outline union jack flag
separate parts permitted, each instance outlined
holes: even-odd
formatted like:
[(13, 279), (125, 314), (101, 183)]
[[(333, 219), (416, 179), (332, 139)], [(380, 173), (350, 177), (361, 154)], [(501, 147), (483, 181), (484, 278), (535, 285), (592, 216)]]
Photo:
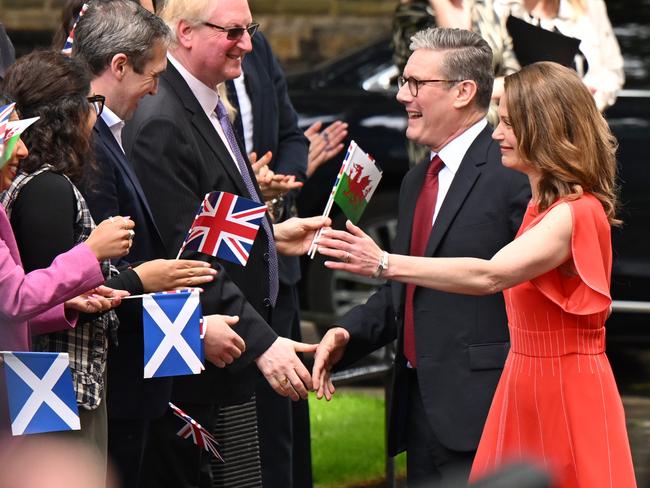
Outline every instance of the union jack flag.
[(267, 209), (264, 204), (225, 192), (214, 192), (206, 195), (193, 223), (179, 252), (179, 256), (185, 250), (193, 250), (214, 256), (244, 266), (248, 263), (249, 254)]
[(191, 437), (195, 445), (211, 453), (222, 462), (224, 462), (224, 460), (217, 450), (218, 443), (211, 433), (210, 433), (182, 410), (170, 402), (169, 405), (175, 415), (184, 421), (185, 425), (177, 432), (177, 435), (182, 438), (187, 439)]
[(77, 24), (86, 12), (89, 6), (89, 3), (84, 3), (82, 6), (80, 11), (74, 22), (70, 31), (67, 39), (61, 52), (63, 54), (69, 56), (71, 55), (72, 49), (74, 42), (74, 34)]

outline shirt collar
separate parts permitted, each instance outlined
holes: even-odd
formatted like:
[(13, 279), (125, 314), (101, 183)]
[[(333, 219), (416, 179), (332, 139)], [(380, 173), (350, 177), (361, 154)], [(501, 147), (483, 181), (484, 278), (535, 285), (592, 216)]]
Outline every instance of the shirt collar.
[(219, 101), (219, 96), (217, 90), (207, 86), (186, 69), (183, 65), (168, 52), (167, 56), (172, 65), (178, 70), (180, 74), (186, 82), (204, 111), (208, 117), (213, 113)]
[(109, 128), (109, 129), (114, 130), (114, 128), (121, 130), (125, 123), (122, 119), (118, 116), (106, 105), (104, 105), (102, 112), (100, 116)]
[(451, 141), (441, 149), (439, 153), (431, 152), (431, 158), (438, 154), (446, 167), (455, 174), (457, 171), (467, 151), (476, 138), (484, 129), (487, 125), (487, 118), (483, 118), (477, 122)]

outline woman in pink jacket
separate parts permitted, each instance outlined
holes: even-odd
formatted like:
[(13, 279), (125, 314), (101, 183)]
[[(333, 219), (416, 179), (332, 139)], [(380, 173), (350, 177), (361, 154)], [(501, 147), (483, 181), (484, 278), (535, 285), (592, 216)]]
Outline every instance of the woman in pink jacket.
[[(24, 351), (30, 349), (30, 336), (75, 326), (78, 311), (90, 313), (101, 311), (119, 305), (121, 297), (128, 293), (101, 286), (104, 281), (99, 264), (101, 260), (123, 256), (128, 252), (130, 245), (129, 230), (134, 224), (128, 219), (119, 218), (102, 222), (85, 242), (58, 256), (49, 267), (25, 274), (10, 223), (4, 210), (0, 204), (0, 350), (11, 351)], [(19, 162), (27, 156), (28, 152), (22, 141), (18, 140), (8, 161), (0, 171), (0, 190), (4, 191), (9, 187), (16, 173)], [(0, 95), (0, 105), (5, 105), (8, 101)], [(18, 120), (15, 112), (10, 120)]]

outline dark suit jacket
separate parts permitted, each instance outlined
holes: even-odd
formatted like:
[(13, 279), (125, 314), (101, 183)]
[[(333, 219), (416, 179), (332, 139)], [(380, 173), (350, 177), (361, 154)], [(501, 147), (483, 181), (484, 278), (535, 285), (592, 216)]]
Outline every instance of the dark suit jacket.
[[(123, 132), (123, 142), (128, 159), (132, 162), (148, 200), (156, 223), (161, 234), (167, 258), (175, 257), (201, 203), (206, 193), (216, 190), (249, 196), (237, 167), (185, 81), (171, 63), (161, 77), (157, 95), (143, 99), (132, 121), (127, 124)], [(266, 322), (270, 312), (267, 242), (264, 232), (260, 231), (251, 250), (247, 266), (243, 267), (198, 253), (183, 254), (183, 257), (209, 260), (219, 271), (215, 281), (206, 287), (201, 299), (204, 314), (219, 313), (240, 316), (236, 331), (246, 342), (246, 352), (227, 369), (218, 369), (209, 364), (201, 375), (177, 377), (174, 382), (173, 398), (181, 402), (229, 404), (247, 400), (253, 392), (253, 381), (257, 374), (256, 368), (252, 361), (267, 349), (278, 337)]]
[[(130, 164), (103, 119), (98, 118), (93, 133), (95, 154), (99, 168), (98, 172), (84, 185), (83, 192), (94, 220), (98, 222), (114, 215), (130, 216), (136, 225), (136, 232), (130, 253), (117, 264), (124, 265), (165, 257), (165, 248), (141, 185)], [(141, 300), (127, 300), (117, 310), (120, 326), (118, 330), (118, 345), (110, 344), (108, 356), (107, 406), (109, 416), (115, 418), (157, 418), (165, 412), (171, 393), (171, 378), (143, 379), (143, 334)]]
[[(436, 436), (447, 448), (460, 451), (471, 451), (476, 449), (509, 346), (506, 314), (502, 294), (475, 296), (446, 293), (418, 287), (414, 297), (414, 317), (418, 380), (427, 417)], [(528, 182), (523, 175), (502, 167), (499, 147), (491, 138), (491, 130), (488, 126), (470, 146), (455, 176), (434, 224), (425, 255), (440, 257), (475, 257), (488, 259), (514, 238), (521, 222), (530, 194)], [(402, 332), (405, 286), (397, 282), (389, 282), (370, 298), (366, 304), (353, 308), (339, 323), (352, 332), (345, 360), (349, 362), (398, 337), (394, 388), (390, 413), (389, 450), (393, 455), (407, 448), (404, 430), (408, 409), (407, 400), (406, 361), (403, 355)], [(411, 169), (404, 178), (400, 193), (397, 233), (393, 253), (409, 254), (411, 230), (416, 201), (425, 178), (426, 164), (420, 164)]]
[[(262, 33), (258, 32), (252, 39), (253, 51), (245, 56), (243, 63), (244, 78), (247, 92), (251, 102), (253, 122), (253, 149), (260, 157), (268, 151), (272, 152), (273, 158), (269, 166), (277, 173), (296, 176), (299, 181), (306, 181), (308, 149), (308, 141), (298, 126), (298, 117), (288, 96), (286, 80), (283, 71), (272, 52), (271, 47)], [(295, 285), (300, 279), (300, 258), (280, 255), (279, 258), (281, 283)], [(285, 210), (294, 205), (296, 194), (293, 192), (285, 197)]]

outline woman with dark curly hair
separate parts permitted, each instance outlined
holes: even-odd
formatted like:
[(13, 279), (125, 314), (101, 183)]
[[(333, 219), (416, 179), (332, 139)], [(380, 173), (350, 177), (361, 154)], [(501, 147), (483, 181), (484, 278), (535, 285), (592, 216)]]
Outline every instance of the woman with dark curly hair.
[[(18, 174), (1, 199), (13, 228), (25, 271), (48, 267), (56, 256), (67, 251), (87, 239), (95, 227), (85, 202), (75, 185), (93, 161), (90, 134), (101, 105), (101, 96), (89, 96), (90, 80), (84, 65), (78, 61), (53, 52), (34, 52), (20, 59), (7, 71), (4, 84), (5, 92), (15, 100), (17, 109), (23, 117), (41, 117), (22, 137), (30, 153), (21, 161)], [(33, 337), (33, 349), (37, 351), (67, 352), (70, 356), (70, 363), (80, 411), (82, 436), (99, 444), (101, 449), (102, 426), (105, 422), (105, 408), (102, 404), (104, 370), (108, 336), (117, 328), (117, 318), (112, 310), (97, 316), (82, 317), (75, 328)], [(108, 282), (112, 287), (136, 291), (137, 276), (132, 272), (120, 275), (120, 280)], [(123, 231), (128, 237), (134, 224), (129, 218), (116, 217), (122, 222)], [(109, 261), (102, 261), (101, 268), (105, 278), (110, 276)]]

